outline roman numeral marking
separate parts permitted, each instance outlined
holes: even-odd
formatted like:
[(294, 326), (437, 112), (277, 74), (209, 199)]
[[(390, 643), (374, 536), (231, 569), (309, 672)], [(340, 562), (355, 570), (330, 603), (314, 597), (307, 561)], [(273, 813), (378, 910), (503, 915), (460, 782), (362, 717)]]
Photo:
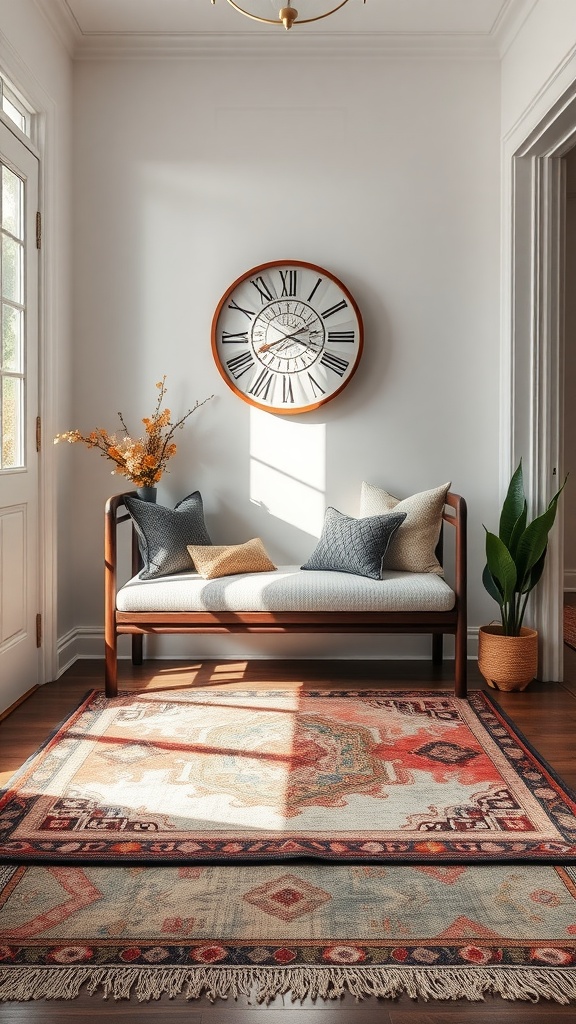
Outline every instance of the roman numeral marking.
[(235, 333), (231, 332), (223, 331), (221, 340), (223, 344), (228, 343), (239, 343), (248, 342), (248, 332), (239, 332)]
[(325, 319), (346, 308), (348, 303), (344, 300), (342, 300), (330, 307), (322, 313), (322, 317)]
[(333, 343), (337, 344), (342, 343), (354, 343), (355, 338), (355, 334), (353, 330), (348, 330), (346, 331), (329, 331), (327, 339), (328, 343)]
[(246, 372), (254, 366), (254, 361), (251, 352), (242, 352), (226, 361), (227, 366), (234, 379), (238, 379)]
[(233, 301), (227, 305), (229, 309), (233, 309), (239, 311), (243, 313), (250, 319), (251, 319), (255, 316), (255, 312), (244, 308), (238, 305), (235, 300), (231, 300)]
[(307, 300), (310, 303), (316, 291), (322, 282), (323, 278), (319, 277)]
[(281, 297), (288, 296), (292, 297), (296, 296), (297, 290), (297, 271), (295, 270), (284, 271), (280, 270), (280, 274), (282, 285)]
[(271, 302), (275, 297), (262, 277), (260, 276), (250, 282), (257, 290), (259, 293), (263, 302)]
[(260, 397), (268, 400), (271, 387), (274, 376), (272, 372), (264, 368), (253, 382), (248, 392), (256, 397)]
[(328, 352), (324, 352), (320, 360), (320, 363), (337, 374), (342, 377), (349, 365), (349, 361)]
[(288, 403), (294, 403), (294, 399), (292, 387), (292, 379), (284, 374), (283, 379), (283, 402), (287, 404)]
[(317, 397), (326, 393), (325, 391), (318, 382), (309, 371), (308, 374), (308, 378), (310, 382), (312, 389), (314, 397)]

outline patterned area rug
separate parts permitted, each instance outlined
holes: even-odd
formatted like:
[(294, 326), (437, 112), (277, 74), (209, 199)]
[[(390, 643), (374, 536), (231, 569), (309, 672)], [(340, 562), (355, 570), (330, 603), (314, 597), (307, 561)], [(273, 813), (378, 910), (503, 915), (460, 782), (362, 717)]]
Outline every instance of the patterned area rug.
[(514, 1000), (551, 999), (563, 1003), (576, 999), (576, 869), (545, 866), (421, 866), (333, 865), (305, 862), (287, 865), (147, 867), (5, 866), (0, 869), (0, 999), (74, 998), (84, 984), (88, 990), (119, 998), (155, 999), (164, 994), (214, 998), (247, 994), (262, 1002), (289, 991), (293, 998), (336, 998), (347, 989), (356, 996), (394, 997), (406, 991), (412, 998), (478, 1000), (493, 992)]
[(12, 781), (0, 804), (0, 859), (11, 862), (191, 864), (318, 858), (350, 862), (452, 863), (540, 861), (570, 863), (576, 861), (576, 806), (573, 796), (516, 731), (491, 697), (478, 690), (465, 702), (447, 694), (369, 691), (338, 692), (234, 691), (199, 690), (176, 695), (151, 692), (108, 700), (93, 692)]
[(576, 651), (576, 605), (564, 605), (564, 621), (563, 625), (564, 633), (564, 643)]

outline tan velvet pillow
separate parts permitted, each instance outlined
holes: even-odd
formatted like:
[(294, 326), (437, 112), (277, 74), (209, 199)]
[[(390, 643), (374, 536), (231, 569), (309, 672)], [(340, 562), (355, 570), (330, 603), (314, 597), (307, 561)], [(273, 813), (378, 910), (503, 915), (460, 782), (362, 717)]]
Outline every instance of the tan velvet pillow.
[(225, 546), (219, 545), (188, 545), (188, 550), (197, 571), (203, 578), (208, 579), (243, 573), (263, 572), (273, 570), (277, 568), (271, 561), (260, 538), (254, 538), (242, 544)]
[(392, 511), (406, 513), (406, 518), (392, 538), (383, 559), (382, 566), (384, 570), (443, 574), (443, 570), (435, 555), (435, 550), (439, 537), (446, 495), (450, 487), (450, 482), (436, 488), (415, 494), (403, 500), (397, 498), (381, 488), (362, 482), (360, 512), (361, 517), (379, 515)]

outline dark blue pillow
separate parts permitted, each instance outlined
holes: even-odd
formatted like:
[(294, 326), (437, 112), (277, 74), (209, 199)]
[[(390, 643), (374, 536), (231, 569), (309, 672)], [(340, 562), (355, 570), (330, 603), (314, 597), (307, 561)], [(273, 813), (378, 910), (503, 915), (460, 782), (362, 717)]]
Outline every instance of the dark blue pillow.
[(317, 570), (340, 571), (368, 577), (377, 580), (381, 579), (383, 558), (393, 535), (406, 518), (406, 513), (392, 513), (357, 519), (346, 515), (329, 506), (326, 511), (322, 534), (316, 548), (308, 560), (301, 568), (305, 570)]
[(194, 567), (186, 545), (208, 545), (212, 543), (205, 524), (202, 498), (199, 491), (195, 491), (177, 504), (173, 509), (130, 496), (124, 498), (125, 504), (131, 516), (137, 533), (140, 552), (144, 564), (139, 576), (143, 579), (150, 579), (184, 571), (192, 571)]

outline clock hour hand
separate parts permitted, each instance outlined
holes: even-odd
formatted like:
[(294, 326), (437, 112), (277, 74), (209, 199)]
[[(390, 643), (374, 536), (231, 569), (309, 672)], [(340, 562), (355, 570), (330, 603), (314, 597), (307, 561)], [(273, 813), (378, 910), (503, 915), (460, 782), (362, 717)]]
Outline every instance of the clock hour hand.
[[(306, 326), (298, 328), (298, 330), (287, 335), (283, 335), (278, 339), (276, 341), (264, 343), (258, 350), (258, 352), (267, 352), (270, 348), (275, 347), (281, 343), (296, 337), (300, 334), (307, 330)], [(279, 329), (275, 327), (274, 329), (278, 331)]]

